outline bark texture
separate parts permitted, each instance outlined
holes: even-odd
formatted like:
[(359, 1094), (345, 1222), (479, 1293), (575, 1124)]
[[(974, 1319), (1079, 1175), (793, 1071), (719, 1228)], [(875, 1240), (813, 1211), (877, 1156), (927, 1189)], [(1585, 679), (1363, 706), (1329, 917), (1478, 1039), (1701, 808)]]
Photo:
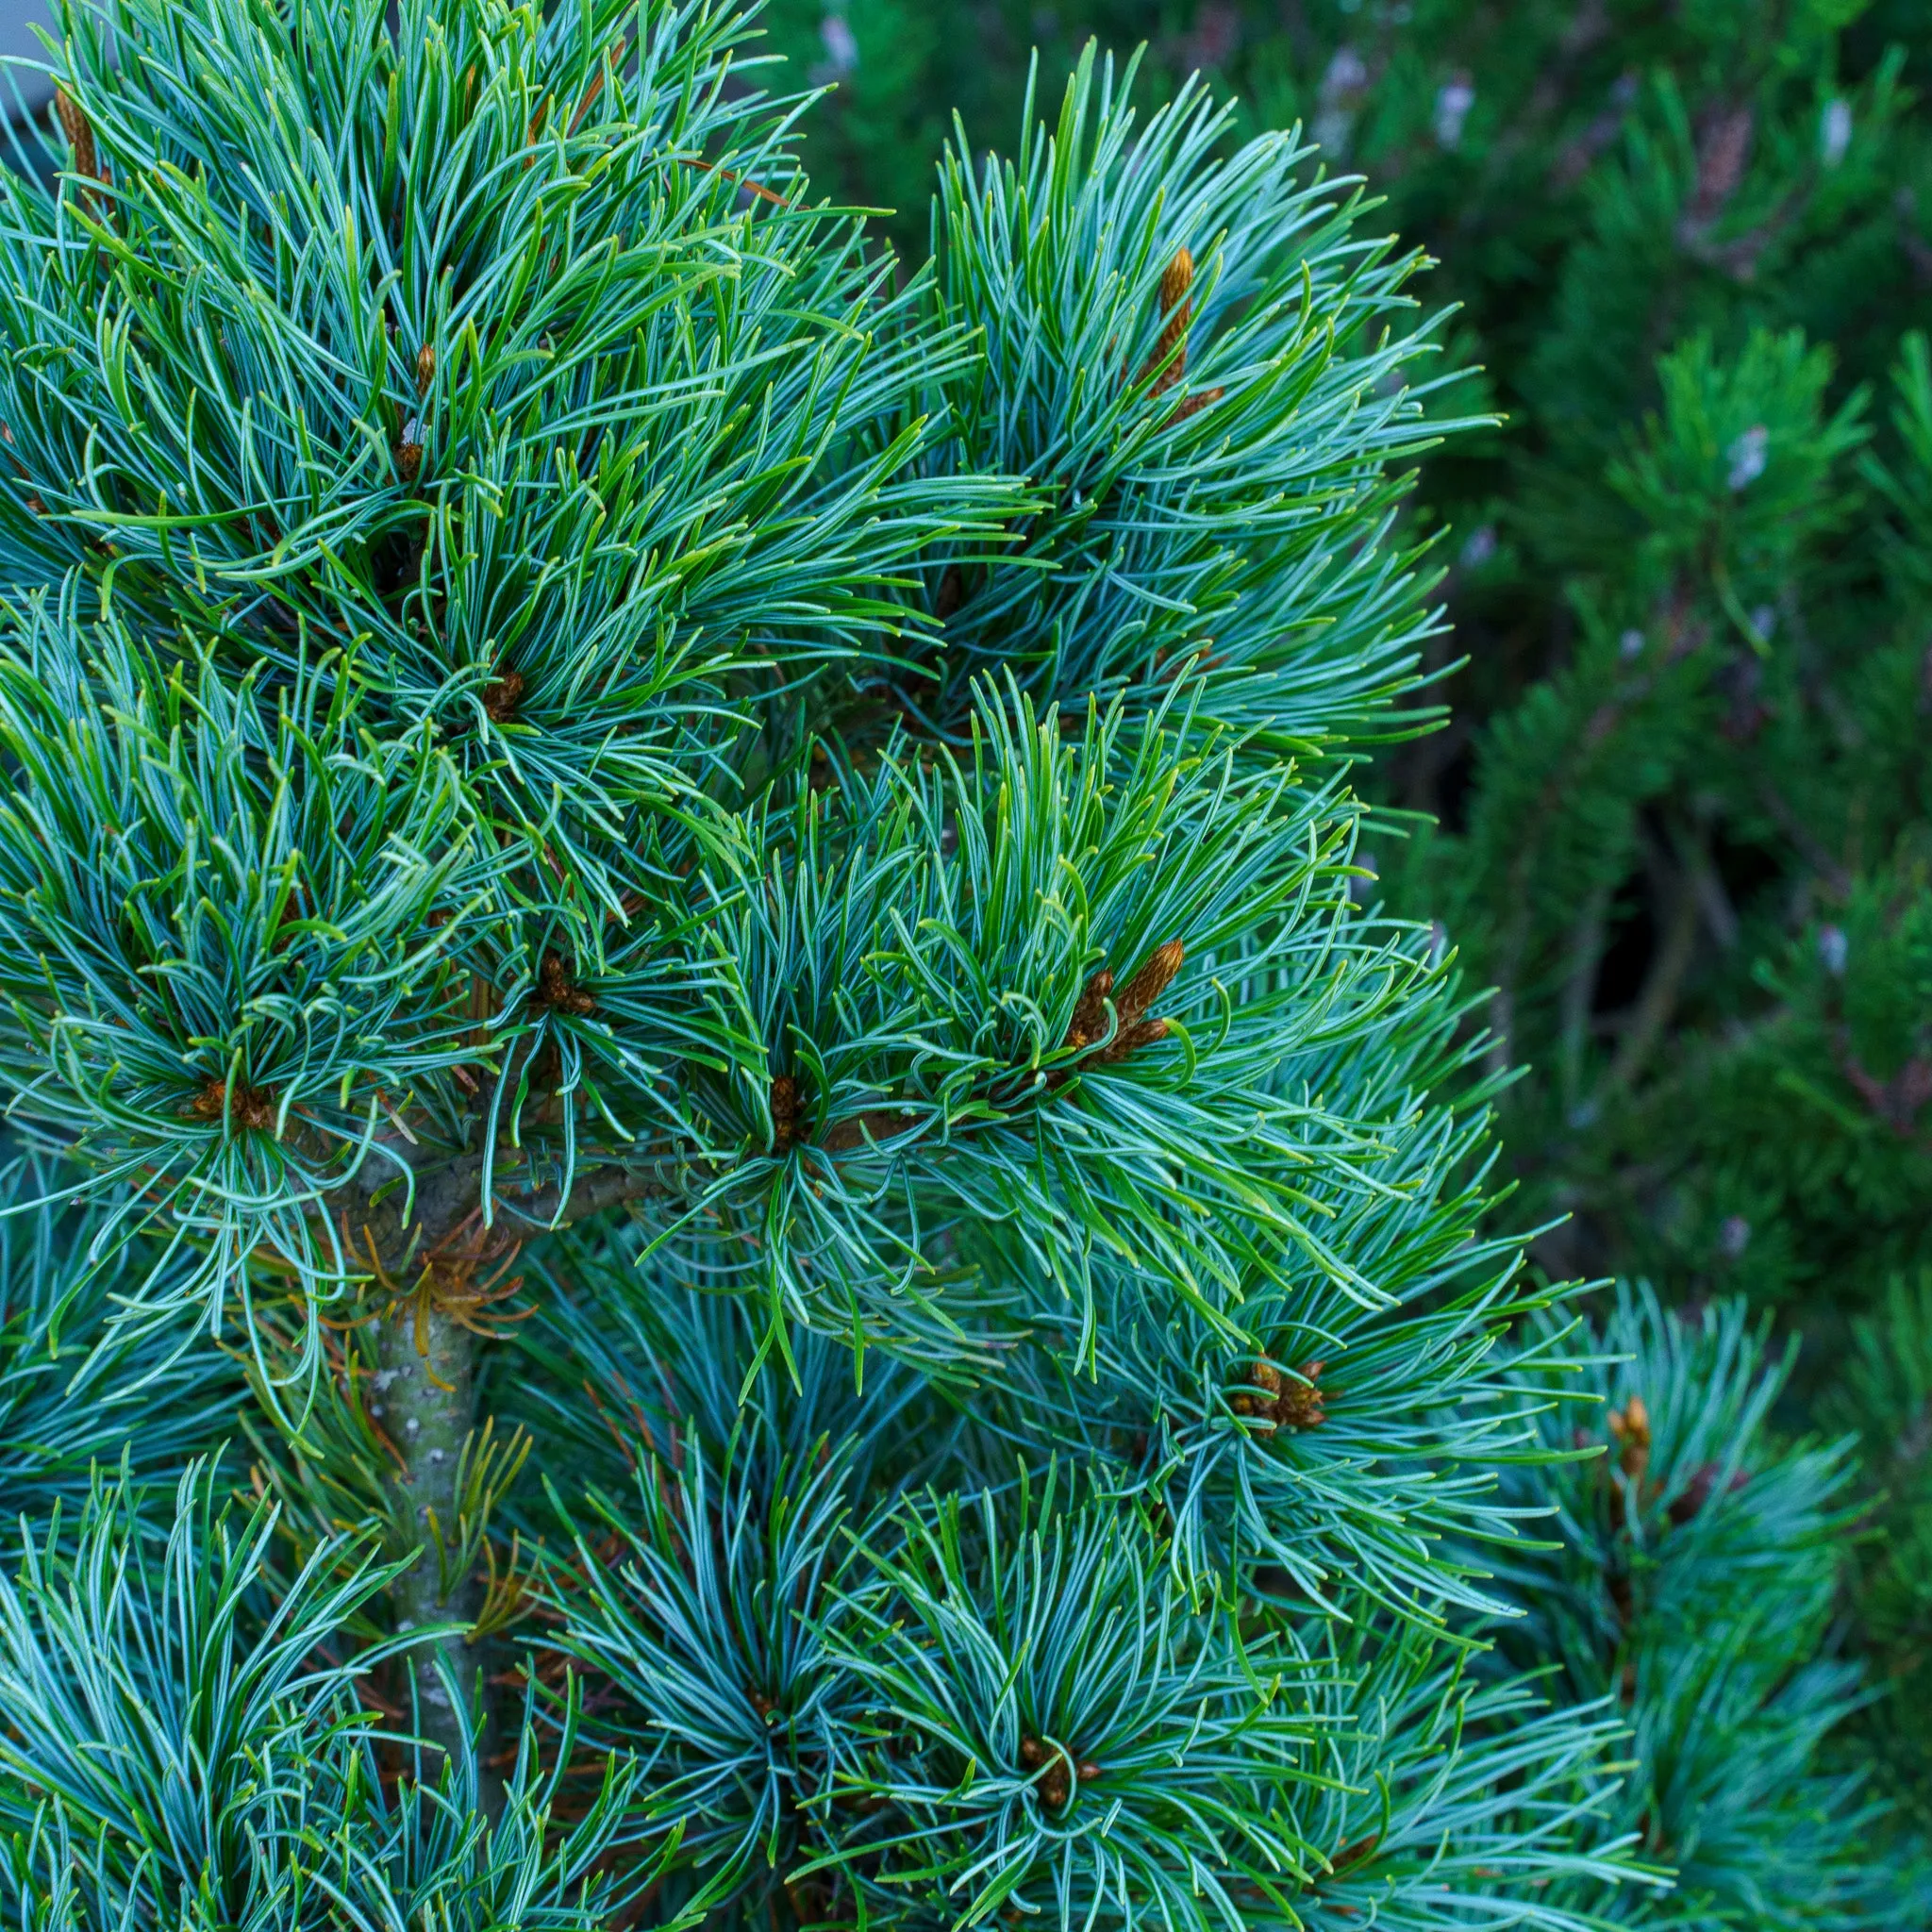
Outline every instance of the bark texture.
[[(406, 1308), (375, 1326), (376, 1394), (384, 1428), (407, 1463), (408, 1516), (425, 1548), (392, 1588), (397, 1627), (402, 1632), (447, 1622), (471, 1624), (477, 1611), (475, 1580), (460, 1558), (458, 1475), (466, 1441), (475, 1426), (475, 1335), (436, 1311)], [(481, 1708), (480, 1651), (458, 1630), (427, 1640), (414, 1651), (421, 1735), (455, 1756)]]

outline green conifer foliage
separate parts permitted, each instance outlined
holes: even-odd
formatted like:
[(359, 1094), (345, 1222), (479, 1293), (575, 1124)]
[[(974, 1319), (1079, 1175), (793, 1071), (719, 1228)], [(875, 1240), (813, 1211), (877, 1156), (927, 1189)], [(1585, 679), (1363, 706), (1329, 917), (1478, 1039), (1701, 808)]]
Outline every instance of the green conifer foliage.
[(62, 13), (54, 167), (1, 185), (0, 1067), (24, 1158), (9, 1181), (0, 1445), (20, 1554), (0, 1593), (0, 1897), (25, 1926), (344, 1927), (959, 1924), (1033, 1914), (1078, 1925), (1581, 1924), (1626, 1873), (1607, 1711), (1473, 1665), (1501, 1598), (1485, 1551), (1522, 1535), (1499, 1484), (1567, 1373), (1560, 1320), (1502, 1361), (1511, 1326), (1561, 1298), (1524, 1286), (1517, 1244), (1487, 1227), (1490, 1083), (1459, 1031), (1467, 999), (1431, 933), (1360, 908), (1351, 745), (1401, 728), (1428, 615), (1396, 518), (1404, 465), (1431, 437), (1412, 270), (1280, 134), (1239, 143), (1203, 89), (1137, 118), (1124, 75), (1090, 55), (1009, 164), (958, 153), (941, 184), (934, 266), (909, 276), (803, 173), (799, 101), (757, 65), (744, 18), (687, 0), (293, 5), (122, 0)]
[(242, 1381), (228, 1360), (187, 1338), (141, 1333), (114, 1322), (118, 1295), (150, 1279), (154, 1259), (141, 1249), (118, 1251), (104, 1266), (92, 1257), (94, 1242), (108, 1218), (97, 1206), (56, 1199), (60, 1171), (31, 1160), (15, 1162), (0, 1182), (0, 1470), (10, 1517), (42, 1520), (58, 1504), (72, 1509), (88, 1502), (95, 1465), (121, 1466), (147, 1479), (172, 1482), (185, 1464), (230, 1424)]
[[(0, 186), (0, 1073), (21, 1145), (0, 1279), (0, 1465), (18, 1485), (18, 1560), (0, 1592), (0, 1902), (34, 1928), (818, 1925), (1450, 1926), (1895, 1922), (1903, 1895), (1857, 1793), (1821, 1766), (1858, 1673), (1818, 1661), (1847, 1453), (1768, 1442), (1769, 1387), (1730, 1316), (1700, 1344), (1642, 1311), (1589, 1339), (1493, 1221), (1495, 1065), (1441, 929), (1373, 908), (1353, 774), (1374, 742), (1410, 736), (1435, 632), (1407, 472), (1458, 419), (1401, 248), (1294, 136), (1242, 128), (1199, 82), (1151, 91), (1089, 49), (1058, 99), (1029, 94), (1010, 161), (954, 141), (916, 273), (808, 180), (812, 118), (740, 13), (696, 1), (108, 1), (62, 13), (53, 167)], [(1710, 323), (1609, 475), (1651, 591), (1701, 568), (1695, 621), (1775, 644), (1753, 600), (1842, 534), (1819, 491), (1864, 453), (1907, 516), (1917, 473), (1868, 450), (1821, 357), (1778, 318), (1740, 345)], [(1716, 1461), (1723, 1470), (1661, 1556), (1657, 1613), (1605, 1647), (1596, 1592)], [(1610, 1466), (1570, 1433), (1607, 1354), (1636, 1356)], [(833, 166), (879, 166), (900, 138), (886, 83), (865, 145), (833, 130)], [(1635, 1391), (1658, 1409), (1654, 1496), (1631, 1472)], [(1683, 444), (1765, 484), (1735, 518)], [(1728, 1614), (1761, 1574), (1775, 1632)], [(1899, 1016), (1874, 992), (1857, 1023), (1895, 1046)]]
[(1620, 1924), (1804, 1926), (1884, 1923), (1901, 1907), (1865, 1847), (1874, 1818), (1867, 1772), (1831, 1769), (1819, 1744), (1862, 1697), (1857, 1666), (1821, 1652), (1849, 1548), (1841, 1532), (1853, 1518), (1851, 1441), (1781, 1442), (1770, 1421), (1791, 1360), (1771, 1363), (1740, 1299), (1708, 1306), (1695, 1322), (1663, 1310), (1653, 1293), (1622, 1290), (1594, 1341), (1604, 1352), (1586, 1376), (1595, 1412), (1546, 1413), (1543, 1439), (1608, 1453), (1527, 1471), (1509, 1486), (1520, 1500), (1552, 1503), (1556, 1512), (1550, 1541), (1504, 1566), (1512, 1594), (1528, 1614), (1499, 1637), (1504, 1657), (1553, 1661), (1572, 1699), (1607, 1697), (1628, 1717), (1636, 1768), (1620, 1793), (1614, 1822), (1636, 1828), (1645, 1856), (1676, 1872), (1672, 1893), (1623, 1890), (1609, 1907)]

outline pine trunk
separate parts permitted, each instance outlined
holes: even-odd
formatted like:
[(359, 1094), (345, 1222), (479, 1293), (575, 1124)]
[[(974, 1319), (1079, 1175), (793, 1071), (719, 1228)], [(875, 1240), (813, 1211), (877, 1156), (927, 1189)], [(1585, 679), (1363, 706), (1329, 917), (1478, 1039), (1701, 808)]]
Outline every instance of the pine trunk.
[(459, 1477), (474, 1424), (475, 1335), (432, 1308), (408, 1309), (376, 1325), (377, 1382), (384, 1428), (407, 1463), (410, 1519), (424, 1547), (392, 1589), (397, 1628), (403, 1632), (441, 1624), (458, 1626), (426, 1640), (411, 1653), (416, 1668), (419, 1732), (426, 1740), (456, 1757), (482, 1710), (480, 1653), (464, 1633), (476, 1612), (474, 1578), (460, 1559)]

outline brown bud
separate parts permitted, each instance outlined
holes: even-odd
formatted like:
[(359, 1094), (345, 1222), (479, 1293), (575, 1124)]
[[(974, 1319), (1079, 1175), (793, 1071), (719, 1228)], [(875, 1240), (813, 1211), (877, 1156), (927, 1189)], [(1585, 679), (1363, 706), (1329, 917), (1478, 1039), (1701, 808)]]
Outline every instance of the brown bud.
[(1321, 1426), (1325, 1421), (1325, 1395), (1320, 1382), (1326, 1364), (1318, 1358), (1302, 1363), (1296, 1373), (1301, 1379), (1284, 1382), (1274, 1405), (1276, 1419), (1282, 1427), (1300, 1430)]
[(70, 145), (74, 172), (93, 180), (100, 179), (95, 141), (91, 123), (83, 109), (63, 88), (56, 88), (55, 106), (58, 118)]
[[(1107, 1003), (1114, 979), (1110, 970), (1102, 968), (1088, 979), (1077, 1001), (1062, 1042), (1063, 1048), (1071, 1050), (1086, 1047), (1101, 1037), (1107, 1029)], [(1054, 1071), (1048, 1077), (1049, 1086), (1057, 1089), (1072, 1077), (1072, 1069), (1063, 1067)]]
[(1141, 1023), (1124, 1032), (1120, 1044), (1120, 1058), (1124, 1058), (1141, 1047), (1158, 1043), (1168, 1037), (1171, 1029), (1170, 1021), (1162, 1016)]
[(232, 1128), (260, 1132), (272, 1131), (275, 1121), (275, 1098), (267, 1091), (239, 1085), (231, 1091), (225, 1082), (211, 1078), (191, 1103), (180, 1110), (182, 1116), (214, 1124), (227, 1118)]
[(540, 1006), (579, 1016), (589, 1015), (596, 1009), (596, 1001), (591, 994), (575, 984), (561, 957), (555, 951), (545, 955), (541, 966), (534, 1000)]
[(425, 392), (433, 380), (436, 367), (436, 355), (432, 345), (425, 343), (419, 350), (415, 364), (415, 376), (419, 396)]
[(1607, 1419), (1609, 1433), (1620, 1448), (1618, 1463), (1624, 1475), (1633, 1483), (1641, 1484), (1646, 1474), (1652, 1447), (1651, 1426), (1646, 1405), (1640, 1394), (1632, 1394), (1622, 1410), (1610, 1410)]
[(1058, 1810), (1066, 1805), (1072, 1792), (1066, 1754), (1047, 1745), (1038, 1739), (1028, 1736), (1021, 1740), (1020, 1756), (1023, 1764), (1036, 1774), (1034, 1783), (1042, 1800), (1050, 1808)]
[(512, 668), (501, 671), (499, 675), (485, 685), (481, 695), (485, 711), (494, 722), (505, 723), (514, 716), (525, 690), (525, 681), (520, 674)]
[[(1132, 977), (1114, 1002), (1114, 1030), (1108, 1039), (1108, 1003), (1113, 988), (1112, 970), (1104, 968), (1092, 974), (1084, 986), (1062, 1043), (1064, 1050), (1092, 1049), (1079, 1066), (1117, 1064), (1139, 1047), (1165, 1039), (1170, 1024), (1163, 1018), (1144, 1019), (1146, 1008), (1171, 982), (1185, 957), (1182, 942), (1176, 939), (1160, 946)], [(1057, 1088), (1072, 1077), (1073, 1069), (1062, 1067), (1048, 1075), (1048, 1086)]]
[(1124, 1059), (1141, 1047), (1158, 1042), (1167, 1037), (1170, 1024), (1164, 1017), (1123, 1026), (1112, 1041), (1093, 1055), (1096, 1065), (1113, 1064)]
[(1090, 976), (1083, 989), (1073, 1016), (1065, 1043), (1070, 1046), (1088, 1044), (1105, 1030), (1107, 1021), (1106, 1007), (1112, 991), (1113, 975), (1110, 970), (1104, 968)]
[(1160, 302), (1163, 314), (1171, 311), (1179, 312), (1191, 291), (1195, 272), (1195, 265), (1190, 250), (1183, 245), (1177, 251), (1163, 274), (1160, 285)]
[(1175, 424), (1188, 420), (1199, 411), (1222, 400), (1224, 393), (1223, 387), (1217, 386), (1188, 396), (1175, 408), (1171, 421)]
[(1284, 1385), (1279, 1368), (1265, 1354), (1250, 1365), (1247, 1379), (1256, 1392), (1239, 1391), (1230, 1398), (1230, 1407), (1237, 1415), (1255, 1418), (1271, 1430), (1275, 1426), (1278, 1417), (1278, 1404)]
[(1103, 1774), (1103, 1769), (1097, 1762), (1082, 1759), (1077, 1766), (1077, 1776), (1080, 1783), (1089, 1783), (1098, 1780)]
[(420, 441), (407, 441), (398, 444), (395, 455), (398, 471), (405, 481), (414, 481), (420, 471), (423, 455), (423, 446)]
[(803, 1102), (796, 1081), (791, 1074), (780, 1074), (772, 1079), (769, 1094), (769, 1107), (773, 1126), (773, 1154), (785, 1155), (796, 1144), (803, 1131)]
[(1173, 980), (1178, 972), (1185, 957), (1183, 943), (1177, 939), (1163, 943), (1136, 973), (1122, 991), (1117, 1005), (1124, 1024), (1139, 1021)]
[(1160, 311), (1166, 319), (1156, 347), (1141, 370), (1141, 380), (1154, 376), (1152, 393), (1160, 394), (1179, 381), (1186, 372), (1187, 340), (1191, 319), (1189, 298), (1195, 272), (1191, 252), (1184, 246), (1179, 248), (1161, 276), (1159, 291)]

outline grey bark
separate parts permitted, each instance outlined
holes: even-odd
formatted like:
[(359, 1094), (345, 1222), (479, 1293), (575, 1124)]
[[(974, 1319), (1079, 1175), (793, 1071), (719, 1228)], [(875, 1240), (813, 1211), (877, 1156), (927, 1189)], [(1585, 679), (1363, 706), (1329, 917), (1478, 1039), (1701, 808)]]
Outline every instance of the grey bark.
[[(375, 1402), (384, 1430), (407, 1463), (408, 1519), (424, 1546), (412, 1567), (398, 1578), (391, 1591), (399, 1632), (473, 1622), (478, 1607), (475, 1579), (457, 1557), (459, 1544), (458, 1473), (475, 1418), (475, 1336), (436, 1311), (425, 1311), (420, 1329), (414, 1310), (407, 1308), (375, 1326)], [(483, 1707), (480, 1653), (459, 1627), (427, 1639), (410, 1652), (416, 1668), (419, 1730), (425, 1740), (457, 1757)]]

